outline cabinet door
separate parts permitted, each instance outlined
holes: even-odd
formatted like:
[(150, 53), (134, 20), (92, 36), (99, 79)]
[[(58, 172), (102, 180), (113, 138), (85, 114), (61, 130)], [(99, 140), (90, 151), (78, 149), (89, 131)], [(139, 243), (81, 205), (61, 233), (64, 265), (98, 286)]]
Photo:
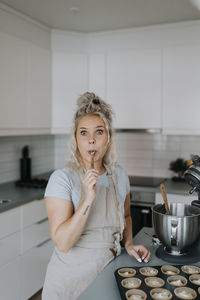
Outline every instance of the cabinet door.
[(48, 220), (39, 222), (28, 227), (23, 230), (23, 243), (22, 241), (23, 247), (22, 251), (23, 253), (41, 243), (50, 238), (49, 225), (49, 224)]
[(105, 55), (101, 54), (94, 54), (89, 56), (89, 91), (94, 93), (99, 96), (103, 99), (106, 97), (105, 89), (106, 87), (106, 59)]
[(29, 115), (30, 113), (29, 127), (33, 129), (33, 128), (50, 129), (51, 123), (51, 52), (47, 50), (31, 44), (30, 49), (30, 106), (30, 110)]
[(54, 246), (52, 241), (47, 241), (47, 242), (40, 245), (30, 250), (25, 254), (22, 257), (22, 300), (25, 300), (29, 298), (39, 290), (42, 288), (44, 282), (47, 266), (48, 264), (53, 251)]
[(0, 41), (1, 39), (0, 48), (0, 129), (15, 129), (28, 128), (28, 107), (29, 103), (28, 84), (29, 77), (27, 76), (29, 67), (29, 60), (28, 47), (27, 43), (14, 37), (1, 33), (0, 34)]
[(47, 214), (45, 204), (45, 200), (43, 199), (41, 200), (36, 200), (26, 204), (22, 206), (22, 214), (23, 228), (25, 228), (33, 224), (41, 221), (47, 218)]
[(180, 48), (174, 48), (164, 49), (163, 84), (163, 130), (165, 133), (184, 134), (200, 134), (200, 123), (199, 119), (200, 105), (200, 47), (184, 47)]
[(21, 240), (20, 231), (2, 239), (0, 239), (0, 266), (11, 261), (13, 259), (20, 255), (20, 250)]
[(0, 268), (0, 299), (5, 300), (20, 300), (21, 277), (20, 275), (21, 273), (21, 260), (22, 259), (18, 258), (6, 265)]
[(58, 52), (54, 52), (53, 55), (53, 83), (53, 113), (53, 132), (64, 133), (71, 128), (72, 124), (73, 115), (76, 109), (76, 101), (79, 96), (83, 93), (87, 91), (88, 86), (87, 73), (87, 55), (79, 54), (74, 54)]
[(20, 231), (20, 207), (16, 207), (18, 208), (11, 209), (5, 212), (0, 213), (0, 239), (7, 236), (19, 231)]
[(112, 53), (107, 56), (107, 101), (111, 103), (116, 114), (115, 128), (161, 128), (161, 50), (137, 50), (119, 53)]

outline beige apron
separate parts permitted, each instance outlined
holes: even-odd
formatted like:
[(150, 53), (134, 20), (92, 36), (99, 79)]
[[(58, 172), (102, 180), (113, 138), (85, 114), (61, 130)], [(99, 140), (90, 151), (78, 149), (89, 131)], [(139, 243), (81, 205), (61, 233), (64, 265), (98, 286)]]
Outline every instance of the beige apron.
[(119, 255), (121, 252), (120, 240), (121, 240), (124, 227), (124, 218), (120, 200), (116, 186), (116, 180), (110, 169), (107, 169), (107, 172), (109, 180), (109, 187), (98, 186), (95, 202), (93, 203), (87, 223), (80, 238), (75, 245), (66, 253), (59, 251), (56, 247), (48, 266), (42, 295), (42, 300), (74, 300), (78, 297), (114, 257), (114, 254)]

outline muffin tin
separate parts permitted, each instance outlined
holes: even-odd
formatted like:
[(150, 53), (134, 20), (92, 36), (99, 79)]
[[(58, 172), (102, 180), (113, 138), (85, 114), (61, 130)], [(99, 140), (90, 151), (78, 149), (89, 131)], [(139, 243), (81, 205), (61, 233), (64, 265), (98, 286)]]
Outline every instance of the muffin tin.
[[(143, 300), (152, 300), (157, 298), (155, 297), (161, 293), (164, 295), (168, 294), (167, 298), (158, 297), (157, 299), (167, 300), (196, 299), (196, 300), (200, 299), (200, 268), (196, 266), (192, 265), (164, 265), (162, 266), (155, 266), (147, 267), (143, 266), (139, 267), (128, 267), (118, 268), (115, 272), (115, 276), (118, 286), (119, 290), (122, 300), (137, 299), (136, 295), (138, 295), (138, 299)], [(140, 287), (138, 284), (137, 288), (131, 288), (131, 284), (126, 286), (130, 286), (130, 288), (126, 288), (124, 284), (127, 280), (131, 280), (131, 278), (136, 278), (136, 282), (141, 282)], [(193, 296), (190, 298), (184, 298), (188, 291)], [(160, 282), (160, 286), (155, 286), (157, 280)], [(168, 270), (175, 271), (175, 275), (173, 272), (167, 272)], [(146, 273), (144, 268), (148, 268)], [(131, 271), (129, 272), (126, 275), (126, 271)], [(172, 281), (173, 285), (169, 283)], [(124, 277), (128, 274), (127, 278)], [(177, 296), (183, 296), (183, 298)], [(182, 285), (178, 285), (182, 283)], [(166, 289), (168, 292), (167, 294)]]

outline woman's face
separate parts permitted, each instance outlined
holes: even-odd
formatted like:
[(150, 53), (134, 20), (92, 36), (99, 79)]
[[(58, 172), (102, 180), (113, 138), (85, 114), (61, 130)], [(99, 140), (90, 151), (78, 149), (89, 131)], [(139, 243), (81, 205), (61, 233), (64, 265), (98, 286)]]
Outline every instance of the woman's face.
[(84, 166), (88, 169), (90, 168), (91, 160), (91, 152), (94, 151), (94, 164), (98, 164), (99, 166), (102, 164), (102, 160), (105, 154), (107, 149), (108, 135), (105, 125), (104, 121), (97, 115), (87, 115), (83, 117), (79, 121), (76, 134), (76, 138), (77, 144)]

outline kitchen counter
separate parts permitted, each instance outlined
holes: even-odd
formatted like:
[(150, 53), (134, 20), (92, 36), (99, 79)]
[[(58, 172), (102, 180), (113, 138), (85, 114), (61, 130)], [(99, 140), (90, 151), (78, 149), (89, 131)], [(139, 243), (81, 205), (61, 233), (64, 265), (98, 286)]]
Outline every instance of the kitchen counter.
[[(151, 242), (151, 237), (154, 232), (152, 228), (144, 227), (135, 237), (133, 240), (135, 244), (142, 244), (146, 246), (151, 252), (151, 260), (148, 264), (138, 262), (132, 257), (131, 257), (123, 250), (122, 254), (112, 261), (97, 277), (91, 284), (80, 296), (77, 300), (86, 300), (90, 299), (101, 300), (121, 300), (121, 298), (115, 278), (114, 273), (117, 268), (124, 267), (130, 267), (155, 266), (167, 264), (171, 264), (160, 259), (155, 256), (155, 252), (158, 246), (153, 245), (152, 240)], [(194, 264), (200, 266), (200, 262)]]
[[(16, 207), (35, 200), (39, 200), (43, 198), (45, 189), (43, 188), (35, 188), (17, 187), (14, 182), (10, 182), (8, 183), (0, 184), (0, 199), (8, 199), (12, 200), (12, 201), (8, 203), (0, 204), (0, 213)], [(172, 180), (168, 179), (165, 182), (164, 181), (167, 193), (170, 193), (184, 195), (189, 195), (189, 191), (191, 188), (187, 183), (173, 182)], [(131, 186), (131, 191), (138, 191), (160, 193), (160, 187), (156, 187), (152, 188), (153, 187), (135, 186)], [(35, 176), (35, 177), (39, 178), (48, 179), (53, 171), (45, 173)]]
[[(9, 183), (0, 184), (0, 200), (2, 199), (11, 200), (11, 202), (0, 204), (0, 213), (24, 204), (32, 201), (37, 200), (43, 199), (44, 195), (45, 188), (37, 188), (17, 187), (14, 182), (7, 182)], [(35, 177), (44, 179), (48, 180), (50, 176), (53, 171), (52, 172), (48, 172), (43, 174), (34, 176)]]
[[(184, 195), (189, 195), (189, 191), (191, 188), (191, 186), (185, 182), (177, 182), (170, 180), (172, 179), (168, 179), (164, 181), (165, 186), (167, 194), (168, 193)], [(135, 186), (131, 186), (131, 191), (138, 191), (149, 192), (160, 193), (160, 187), (151, 187)]]

